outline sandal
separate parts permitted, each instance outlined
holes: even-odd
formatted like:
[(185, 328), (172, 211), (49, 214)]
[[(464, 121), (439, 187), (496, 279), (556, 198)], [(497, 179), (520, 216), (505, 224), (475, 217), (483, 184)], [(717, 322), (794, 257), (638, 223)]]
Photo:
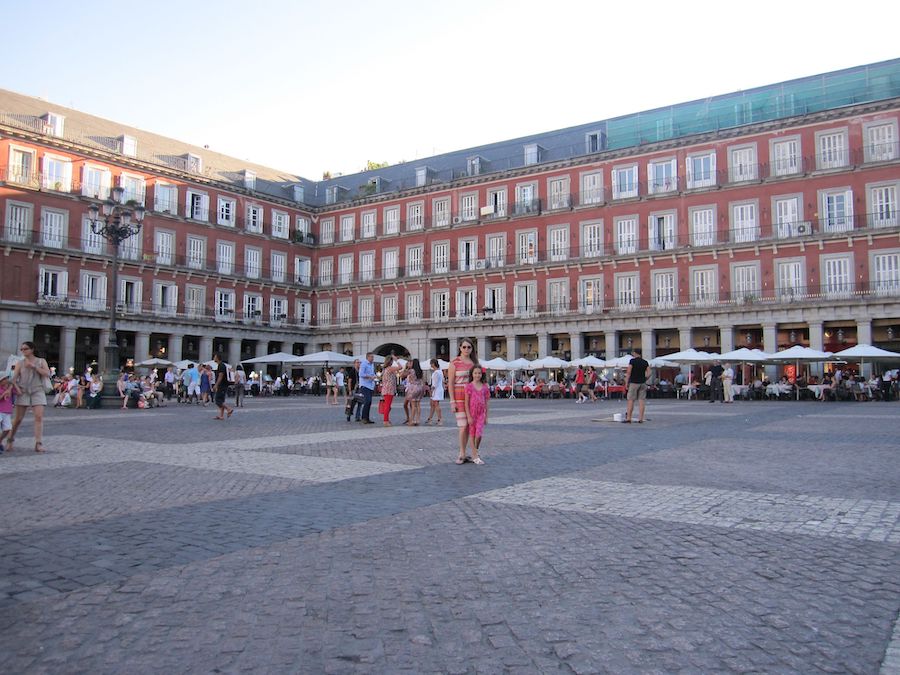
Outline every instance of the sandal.
[(485, 463), (480, 457), (476, 457), (471, 460), (472, 464), (480, 465), (484, 465)]
[(461, 465), (465, 463), (466, 461), (466, 459), (462, 457), (458, 457), (455, 461), (455, 462), (457, 465)]
[(34, 451), (37, 453), (42, 453), (46, 452), (46, 450), (41, 442), (37, 442), (35, 445)]

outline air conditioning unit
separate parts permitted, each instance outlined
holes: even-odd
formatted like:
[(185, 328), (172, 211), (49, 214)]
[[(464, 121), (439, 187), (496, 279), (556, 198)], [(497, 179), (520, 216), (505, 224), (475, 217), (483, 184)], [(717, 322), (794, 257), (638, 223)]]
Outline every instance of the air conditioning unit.
[(797, 236), (807, 236), (812, 233), (812, 229), (811, 224), (807, 223), (801, 223), (797, 225)]
[(486, 261), (483, 259), (477, 259), (474, 264), (474, 268), (477, 270), (482, 270), (486, 268)]
[(455, 225), (461, 224), (464, 220), (459, 216), (454, 216), (452, 219), (452, 223)]

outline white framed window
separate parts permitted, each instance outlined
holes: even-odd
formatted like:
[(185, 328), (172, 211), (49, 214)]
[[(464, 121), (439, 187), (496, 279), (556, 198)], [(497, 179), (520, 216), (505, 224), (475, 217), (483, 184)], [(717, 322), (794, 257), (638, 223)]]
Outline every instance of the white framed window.
[(34, 150), (15, 147), (11, 145), (9, 153), (9, 164), (7, 176), (7, 180), (13, 183), (37, 187), (35, 172), (36, 162), (36, 154)]
[(569, 208), (571, 204), (570, 200), (569, 177), (557, 177), (548, 179), (548, 192), (549, 196), (548, 203), (548, 209), (553, 210)]
[(82, 250), (86, 253), (97, 255), (103, 254), (105, 247), (105, 240), (101, 235), (94, 232), (91, 226), (91, 221), (86, 216), (83, 220), (82, 231)]
[(332, 244), (334, 241), (334, 234), (335, 222), (333, 218), (328, 218), (321, 221), (320, 230), (320, 240), (322, 244)]
[(405, 316), (407, 323), (413, 324), (417, 324), (421, 322), (423, 317), (423, 297), (421, 292), (406, 293), (405, 301), (406, 305)]
[(135, 202), (141, 205), (145, 204), (146, 183), (144, 177), (123, 173), (120, 176), (120, 185), (124, 190), (123, 199), (125, 203)]
[(615, 218), (614, 222), (616, 235), (616, 252), (619, 254), (631, 254), (637, 252), (637, 218), (633, 216)]
[(432, 320), (445, 321), (450, 317), (450, 303), (448, 290), (438, 290), (431, 293), (430, 307)]
[(245, 231), (251, 233), (262, 233), (264, 228), (264, 210), (262, 206), (254, 204), (247, 204)]
[(70, 159), (63, 157), (48, 154), (43, 156), (42, 179), (42, 188), (46, 190), (51, 190), (61, 192), (70, 192), (72, 180), (72, 163)]
[(283, 239), (288, 239), (290, 234), (289, 229), (290, 218), (288, 213), (274, 210), (272, 212), (272, 237)]
[(569, 257), (569, 226), (555, 226), (548, 229), (548, 239), (549, 257), (551, 261), (566, 261)]
[(597, 257), (602, 256), (604, 252), (603, 241), (603, 221), (581, 222), (581, 257)]
[(300, 285), (307, 286), (311, 286), (311, 261), (308, 257), (296, 256), (294, 260), (294, 282)]
[(605, 149), (605, 135), (601, 130), (600, 131), (587, 133), (585, 137), (586, 145), (586, 153), (589, 154), (600, 152)]
[[(105, 200), (109, 198), (112, 179), (110, 170), (104, 167), (87, 164), (82, 168), (82, 195), (96, 199)], [(156, 211), (162, 211), (159, 207), (159, 193), (157, 192), (157, 206)], [(177, 213), (177, 203), (176, 208), (171, 210), (173, 214)], [(157, 183), (157, 190), (159, 189), (159, 185), (166, 185)]]
[(432, 200), (432, 227), (448, 227), (451, 223), (451, 203), (449, 197), (443, 197)]
[(847, 129), (825, 131), (816, 133), (817, 155), (817, 169), (824, 170), (845, 167), (848, 163)]
[(528, 144), (524, 146), (524, 165), (531, 165), (539, 162), (541, 158), (541, 152), (542, 148), (536, 144)]
[(234, 227), (236, 223), (236, 202), (232, 199), (222, 197), (218, 197), (217, 206), (217, 224), (223, 226)]
[(432, 274), (444, 274), (449, 272), (449, 256), (450, 244), (446, 240), (439, 242), (435, 242), (432, 246)]
[(217, 273), (229, 275), (234, 274), (235, 262), (235, 245), (233, 242), (217, 241), (216, 253)]
[(460, 216), (463, 221), (470, 221), (477, 220), (478, 216), (478, 193), (470, 193), (459, 196), (459, 208)]
[(385, 325), (394, 325), (397, 323), (398, 315), (398, 296), (394, 294), (382, 296), (382, 320)]
[(871, 279), (874, 293), (881, 295), (900, 295), (900, 252), (893, 251), (889, 252), (871, 253)]
[(781, 196), (773, 198), (773, 206), (772, 211), (774, 218), (774, 223), (773, 223), (776, 238), (787, 238), (799, 236), (799, 226), (801, 222), (801, 197), (796, 195), (791, 196)]
[(128, 278), (119, 278), (119, 293), (117, 301), (118, 309), (128, 313), (137, 314), (141, 312), (142, 304), (142, 282), (140, 279)]
[(340, 240), (343, 242), (350, 242), (354, 240), (355, 236), (355, 218), (353, 214), (345, 214), (340, 217)]
[(555, 315), (559, 315), (567, 313), (569, 309), (569, 284), (568, 279), (555, 279), (548, 281), (547, 287), (548, 309), (551, 314)]
[(122, 241), (119, 247), (119, 257), (124, 260), (138, 261), (141, 257), (142, 244), (142, 236), (139, 234)]
[(376, 236), (376, 223), (377, 211), (369, 211), (361, 213), (361, 238), (371, 238)]
[(898, 220), (897, 183), (867, 186), (869, 204), (868, 208), (869, 214), (869, 227), (893, 227), (898, 225)]
[(692, 208), (689, 210), (691, 226), (691, 245), (695, 247), (712, 246), (716, 241), (716, 225), (715, 208), (710, 206)]
[(413, 231), (422, 230), (424, 227), (424, 204), (421, 202), (417, 202), (408, 204), (406, 209), (407, 215), (407, 220), (406, 227), (407, 231)]
[(311, 232), (310, 218), (297, 215), (295, 221), (295, 231), (299, 240), (307, 240)]
[(33, 218), (34, 208), (32, 204), (28, 203), (7, 200), (5, 221), (4, 238), (7, 241), (17, 243), (24, 243), (30, 240), (33, 226)]
[(307, 300), (297, 300), (295, 304), (295, 315), (297, 324), (301, 326), (306, 326), (310, 324), (311, 318), (311, 303)]
[(647, 176), (648, 174), (648, 190), (649, 194), (659, 194), (671, 192), (677, 190), (677, 166), (675, 158), (665, 160), (656, 160), (648, 163)]
[(650, 215), (648, 223), (648, 238), (650, 250), (658, 251), (671, 250), (676, 247), (676, 224), (674, 211), (667, 213), (654, 213)]
[(842, 298), (849, 297), (853, 291), (853, 280), (852, 273), (853, 267), (851, 255), (833, 255), (821, 256), (820, 263), (822, 291), (827, 298)]
[(539, 202), (536, 195), (536, 191), (537, 187), (535, 183), (524, 183), (516, 185), (516, 197), (515, 212), (517, 215), (537, 213), (539, 209)]
[(466, 159), (467, 167), (467, 176), (475, 176), (481, 174), (483, 170), (483, 162), (482, 158), (477, 156), (473, 156)]
[(503, 285), (493, 285), (485, 287), (485, 302), (484, 307), (487, 315), (498, 319), (505, 315), (506, 307), (506, 287)]
[(752, 263), (742, 263), (732, 265), (732, 297), (735, 302), (742, 303), (749, 303), (754, 301), (761, 295), (760, 272), (760, 267), (758, 262)]
[(349, 326), (352, 322), (352, 300), (348, 298), (343, 298), (338, 300), (338, 321), (340, 326)]
[(757, 241), (760, 235), (759, 230), (759, 225), (757, 217), (757, 206), (756, 202), (739, 203), (731, 204), (732, 224), (732, 240), (737, 243), (744, 243)]
[(160, 265), (170, 265), (174, 264), (175, 248), (175, 233), (171, 231), (157, 229), (154, 233), (154, 250), (156, 258), (156, 263)]
[(476, 269), (476, 263), (478, 259), (478, 243), (476, 238), (465, 238), (458, 241), (458, 269), (461, 271), (468, 271)]
[(118, 138), (121, 153), (125, 156), (132, 157), (136, 157), (137, 153), (137, 139), (128, 135), (123, 135)]
[(579, 279), (578, 294), (579, 310), (584, 313), (593, 313), (601, 311), (603, 307), (603, 280), (602, 276), (594, 276), (592, 277), (582, 277)]
[(154, 283), (153, 294), (153, 304), (152, 311), (158, 315), (171, 316), (176, 316), (178, 305), (178, 286), (170, 282), (160, 282), (158, 281)]
[(178, 215), (178, 189), (176, 185), (161, 182), (157, 182), (154, 186), (154, 212), (172, 215)]
[(67, 297), (68, 282), (66, 269), (43, 266), (39, 266), (39, 300), (46, 302), (55, 302), (63, 300)]
[(794, 175), (800, 173), (802, 165), (801, 160), (801, 142), (799, 137), (792, 137), (771, 141), (770, 152), (771, 175), (778, 177)]
[(286, 298), (277, 296), (271, 296), (270, 301), (269, 322), (272, 327), (280, 327), (287, 318), (287, 302)]
[(806, 289), (804, 265), (802, 259), (788, 259), (775, 261), (776, 296), (781, 300), (790, 300), (796, 298), (803, 298), (806, 294)]
[(328, 300), (319, 300), (317, 306), (317, 313), (316, 317), (317, 323), (320, 326), (326, 327), (331, 325), (332, 309), (332, 303), (330, 299)]
[(894, 120), (873, 122), (865, 125), (865, 161), (872, 162), (890, 161), (898, 158), (898, 145), (897, 122), (895, 118)]
[(713, 304), (718, 300), (717, 268), (713, 267), (691, 268), (691, 295), (693, 304), (697, 306), (708, 306)]
[(208, 222), (209, 212), (209, 196), (205, 193), (199, 192), (189, 188), (186, 193), (185, 208), (185, 218), (204, 222)]
[(204, 269), (206, 260), (206, 238), (188, 235), (187, 240), (187, 266), (191, 269), (195, 269), (199, 270)]
[(416, 187), (423, 187), (427, 185), (429, 181), (430, 175), (430, 170), (426, 167), (419, 167), (415, 169), (416, 181)]
[(623, 167), (616, 167), (612, 169), (612, 175), (613, 199), (618, 199), (633, 198), (638, 196), (638, 169), (637, 165)]
[[(105, 274), (84, 271), (81, 275), (80, 288), (80, 299), (84, 310), (89, 311), (104, 311), (106, 308), (106, 297), (107, 279)], [(177, 285), (175, 289), (177, 292)]]
[(515, 283), (513, 291), (514, 303), (514, 314), (518, 317), (527, 317), (534, 316), (537, 310), (537, 283), (533, 281), (531, 282), (521, 282)]
[(245, 189), (250, 190), (256, 190), (256, 181), (257, 177), (256, 172), (246, 169), (243, 172), (243, 185)]
[(690, 189), (715, 186), (717, 182), (716, 167), (716, 154), (714, 150), (710, 150), (699, 154), (690, 155), (686, 160), (687, 180), (687, 187)]
[(360, 281), (365, 282), (370, 282), (374, 280), (375, 276), (375, 255), (374, 251), (364, 251), (359, 253), (359, 261)]
[(346, 254), (338, 257), (338, 284), (347, 284), (353, 282), (353, 270), (354, 256), (351, 254)]
[(200, 318), (204, 316), (206, 307), (206, 290), (205, 286), (187, 285), (185, 291), (185, 313), (188, 318)]
[(659, 309), (667, 309), (675, 307), (677, 300), (676, 272), (672, 270), (659, 270), (652, 272), (651, 277), (653, 292), (653, 298), (655, 307)]
[[(68, 225), (68, 211), (46, 207), (42, 207), (41, 212), (41, 245), (46, 247), (57, 248), (63, 248), (66, 244)], [(141, 238), (139, 235), (127, 240), (128, 241)]]
[(849, 188), (841, 188), (832, 190), (825, 190), (820, 192), (820, 202), (821, 224), (823, 232), (845, 232), (853, 229), (853, 215), (852, 192)]
[(423, 273), (424, 246), (420, 244), (407, 247), (406, 252), (406, 276), (411, 277), (417, 277), (422, 275)]
[(733, 183), (754, 180), (758, 177), (757, 155), (756, 144), (736, 147), (732, 147), (728, 149), (729, 162), (729, 181)]
[(492, 268), (499, 268), (504, 266), (505, 260), (506, 237), (502, 234), (486, 235), (486, 266)]
[(534, 264), (538, 261), (538, 238), (536, 229), (517, 233), (517, 262), (519, 265)]
[(270, 274), (272, 282), (283, 283), (286, 279), (286, 267), (287, 255), (283, 252), (271, 251)]
[(384, 234), (389, 235), (398, 234), (400, 230), (400, 210), (399, 206), (385, 207), (383, 211), (384, 223)]
[(501, 218), (507, 216), (507, 193), (506, 188), (488, 190), (487, 197), (487, 214), (494, 218)]
[(603, 175), (602, 171), (595, 171), (581, 174), (581, 187), (580, 204), (585, 205), (600, 204), (604, 202), (603, 179)]
[(473, 317), (478, 313), (477, 298), (477, 291), (473, 288), (462, 288), (456, 290), (456, 318), (469, 318)]
[(243, 298), (243, 319), (253, 323), (261, 322), (262, 312), (262, 296), (256, 293), (244, 293)]
[(399, 275), (399, 250), (395, 248), (383, 250), (383, 261), (382, 272), (383, 279), (396, 279)]
[(333, 284), (333, 267), (334, 263), (333, 258), (330, 257), (326, 258), (319, 259), (318, 285), (323, 286), (327, 286)]
[(365, 325), (371, 325), (374, 321), (375, 317), (374, 306), (374, 298), (371, 296), (367, 296), (363, 297), (360, 297), (358, 303), (358, 316), (360, 324)]
[(624, 310), (636, 310), (640, 305), (640, 296), (639, 277), (637, 273), (623, 273), (615, 275), (616, 303), (617, 308)]

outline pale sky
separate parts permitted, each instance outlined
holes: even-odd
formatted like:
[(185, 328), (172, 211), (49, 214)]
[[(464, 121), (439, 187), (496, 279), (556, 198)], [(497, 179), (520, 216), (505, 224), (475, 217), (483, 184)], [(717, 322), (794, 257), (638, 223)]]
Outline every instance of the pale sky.
[(344, 1), (307, 0), (104, 2), (98, 0), (22, 2), (0, 0), (4, 59), (0, 86), (270, 167), (318, 180), (324, 171), (352, 173), (363, 169), (367, 160), (399, 162), (658, 107), (900, 56), (895, 38), (900, 2), (684, 1), (613, 2), (573, 0)]

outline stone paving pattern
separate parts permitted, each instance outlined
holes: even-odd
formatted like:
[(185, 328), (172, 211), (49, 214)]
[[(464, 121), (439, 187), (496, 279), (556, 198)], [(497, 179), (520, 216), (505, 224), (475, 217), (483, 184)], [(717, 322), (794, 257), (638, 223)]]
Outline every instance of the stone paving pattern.
[(120, 672), (483, 673), (805, 672), (900, 673), (900, 477), (895, 404), (650, 402), (646, 425), (612, 424), (618, 401), (579, 406), (570, 401), (499, 401), (494, 404), (484, 443), (485, 466), (453, 465), (455, 432), (446, 410), (444, 428), (350, 425), (321, 399), (251, 400), (227, 423), (212, 421), (212, 408), (177, 406), (151, 411), (49, 411), (45, 456), (28, 452), (30, 426), (22, 427), (15, 452), (0, 457), (0, 673)]

